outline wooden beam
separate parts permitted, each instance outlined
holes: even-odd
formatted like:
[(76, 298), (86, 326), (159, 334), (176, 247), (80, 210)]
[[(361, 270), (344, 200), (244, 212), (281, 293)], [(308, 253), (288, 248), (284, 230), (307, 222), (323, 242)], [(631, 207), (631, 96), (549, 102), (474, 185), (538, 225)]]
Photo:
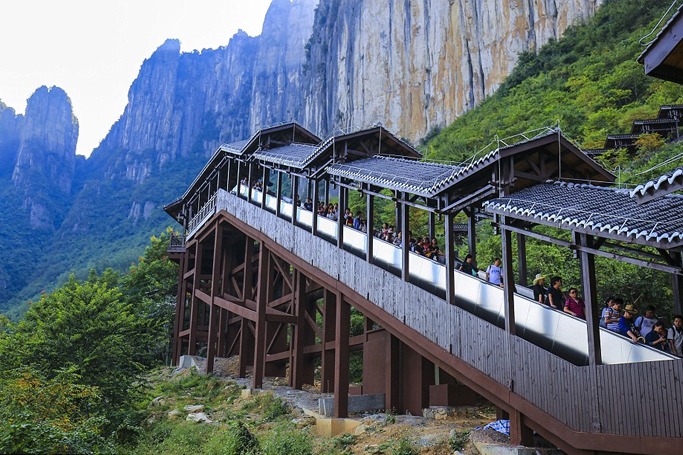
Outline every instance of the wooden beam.
[(519, 284), (523, 286), (528, 286), (528, 279), (526, 245), (526, 237), (520, 233), (516, 233), (518, 253), (518, 262), (519, 280)]
[(341, 293), (336, 292), (336, 298), (335, 351), (334, 370), (335, 368), (334, 383), (334, 418), (348, 418), (349, 369), (349, 341), (350, 319), (350, 305), (345, 302)]
[(282, 190), (282, 172), (278, 172), (277, 175), (276, 199), (276, 216), (279, 217), (281, 216), (281, 212)]
[[(502, 240), (503, 278), (504, 290), (503, 294), (504, 300), (505, 328), (506, 332), (511, 335), (516, 335), (516, 330), (514, 306), (514, 281), (511, 234), (509, 230), (504, 230), (501, 234)], [(505, 224), (504, 217), (503, 218), (503, 224)]]
[(400, 408), (400, 384), (399, 380), (400, 374), (400, 341), (388, 331), (386, 333), (386, 346), (385, 383), (384, 387), (385, 391), (385, 404), (386, 412), (397, 412)]
[(468, 242), (469, 252), (473, 257), (476, 262), (476, 221), (474, 208), (472, 207), (470, 210), (468, 217), (468, 221), (467, 225), (468, 229)]
[[(599, 317), (600, 306), (597, 296), (597, 286), (595, 272), (595, 266), (594, 255), (582, 249), (580, 253), (582, 281), (584, 297), (588, 337), (588, 345), (589, 365), (601, 365), (602, 361), (600, 337), (599, 324)], [(580, 234), (579, 240), (583, 246), (588, 248), (592, 247), (592, 237), (585, 234)]]
[(335, 333), (336, 303), (336, 295), (325, 288), (323, 300), (322, 335), (321, 339), (322, 343), (321, 368), (321, 393), (332, 393), (334, 390), (334, 382), (335, 378), (334, 373), (334, 346), (331, 350), (327, 348), (328, 342), (333, 342)]
[(455, 305), (455, 280), (454, 276), (455, 264), (454, 236), (453, 227), (453, 221), (454, 215), (450, 213), (445, 213), (445, 245), (444, 245), (446, 260), (446, 300), (448, 304)]
[(292, 357), (290, 365), (290, 386), (296, 389), (301, 389), (303, 385), (304, 371), (304, 355), (303, 351), (304, 347), (304, 332), (306, 328), (306, 322), (305, 318), (306, 314), (303, 279), (301, 272), (295, 270), (295, 279), (294, 302), (295, 316), (294, 336), (292, 350)]
[(193, 281), (191, 297), (190, 322), (190, 330), (188, 342), (188, 355), (196, 355), (196, 339), (198, 310), (198, 301), (196, 294), (199, 289), (200, 280), (199, 276), (201, 272), (201, 265), (203, 248), (201, 243), (197, 242), (196, 247), (195, 262), (194, 266), (195, 272), (193, 276)]
[(299, 177), (290, 175), (291, 186), (292, 196), (292, 218), (291, 220), (292, 224), (296, 224), (297, 217), (297, 213), (299, 209), (299, 207), (297, 203), (298, 199), (299, 185)]
[(400, 226), (402, 238), (401, 241), (402, 271), (402, 277), (403, 281), (408, 282), (410, 277), (409, 258), (409, 233), (410, 229), (409, 220), (409, 205), (401, 203), (399, 207), (401, 216), (400, 215), (401, 222)]
[(683, 275), (683, 267), (674, 267), (667, 265), (648, 261), (634, 258), (614, 253), (601, 251), (595, 248), (589, 248), (578, 245), (574, 243), (558, 239), (542, 234), (537, 233), (526, 229), (517, 228), (509, 225), (505, 225), (500, 228), (514, 232), (520, 232), (527, 236), (575, 250), (583, 250), (597, 256), (613, 259), (646, 268), (656, 269), (657, 270), (678, 275)]
[(371, 264), (373, 261), (374, 241), (374, 196), (368, 192), (366, 195), (366, 236), (367, 240), (366, 255), (366, 261)]
[(207, 351), (206, 372), (210, 374), (213, 370), (216, 351), (218, 323), (220, 308), (213, 304), (213, 300), (219, 293), (219, 287), (222, 257), (222, 248), (223, 226), (219, 220), (216, 224), (215, 229), (213, 253), (212, 270), (211, 297), (207, 346)]
[(259, 252), (258, 284), (256, 316), (255, 327), (254, 359), (252, 388), (259, 389), (262, 387), (265, 364), (266, 344), (266, 314), (268, 298), (272, 273), (270, 262), (270, 254), (263, 242), (261, 242)]

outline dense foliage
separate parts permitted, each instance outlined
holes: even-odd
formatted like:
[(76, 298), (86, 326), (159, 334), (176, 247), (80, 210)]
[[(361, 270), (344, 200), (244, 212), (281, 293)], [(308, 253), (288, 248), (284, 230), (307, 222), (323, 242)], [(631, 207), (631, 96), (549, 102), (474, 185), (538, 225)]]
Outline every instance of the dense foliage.
[(497, 136), (503, 138), (541, 127), (559, 124), (565, 133), (588, 148), (602, 148), (606, 135), (629, 132), (633, 120), (655, 118), (660, 105), (683, 103), (683, 87), (646, 76), (643, 66), (635, 61), (644, 48), (639, 41), (649, 33), (670, 4), (670, 0), (640, 0), (618, 1), (614, 0), (606, 2), (586, 25), (573, 26), (566, 31), (563, 37), (544, 46), (536, 53), (532, 51), (522, 54), (514, 70), (497, 92), (476, 108), (457, 119), (426, 145), (429, 158), (457, 161), (464, 161)]
[(116, 441), (128, 439), (137, 432), (141, 416), (136, 407), (144, 395), (144, 376), (149, 369), (167, 356), (169, 333), (173, 309), (172, 303), (177, 266), (162, 255), (168, 244), (169, 234), (165, 233), (159, 238), (153, 238), (145, 254), (125, 277), (110, 270), (98, 274), (93, 271), (86, 280), (80, 281), (72, 276), (66, 284), (31, 304), (23, 319), (14, 325), (5, 320), (0, 338), (0, 355), (3, 359), (0, 369), (0, 453), (47, 452), (54, 453), (108, 451)]

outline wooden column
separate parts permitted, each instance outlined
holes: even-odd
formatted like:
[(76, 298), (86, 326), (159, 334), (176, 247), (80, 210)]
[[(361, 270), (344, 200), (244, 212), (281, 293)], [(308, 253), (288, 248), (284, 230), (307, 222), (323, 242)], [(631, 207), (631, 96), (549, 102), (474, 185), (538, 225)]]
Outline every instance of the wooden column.
[(387, 412), (394, 412), (400, 410), (400, 405), (399, 401), (400, 395), (400, 385), (399, 381), (400, 373), (400, 344), (399, 340), (387, 331), (386, 336), (386, 359), (385, 382), (385, 407)]
[(247, 169), (248, 174), (247, 177), (247, 185), (248, 189), (247, 194), (247, 200), (252, 203), (253, 203), (252, 199), (253, 177), (253, 163), (249, 162)]
[[(249, 324), (249, 320), (243, 317), (241, 321), (239, 355), (239, 377), (244, 378), (251, 354), (253, 352), (252, 345), (253, 338)], [(243, 282), (243, 299), (244, 301), (253, 299), (252, 285), (253, 275), (253, 271), (252, 258), (254, 250), (254, 241), (246, 235)]]
[(366, 204), (366, 231), (367, 237), (366, 260), (368, 263), (372, 263), (374, 254), (373, 250), (374, 232), (374, 196), (368, 193), (366, 196), (367, 203)]
[(327, 180), (326, 179), (324, 188), (325, 190), (325, 194), (324, 201), (326, 208), (329, 204), (330, 194), (330, 184), (329, 180)]
[(261, 206), (262, 209), (265, 209), (266, 205), (267, 185), (269, 172), (267, 167), (263, 166), (262, 185)]
[(454, 215), (451, 213), (446, 213), (445, 216), (445, 245), (444, 245), (446, 257), (446, 300), (448, 304), (455, 305), (455, 280), (454, 276), (455, 264), (454, 259), (455, 261), (454, 241), (453, 222)]
[(187, 268), (189, 253), (187, 250), (181, 256), (179, 267), (176, 308), (173, 337), (172, 366), (178, 364), (182, 346), (181, 345), (180, 333), (183, 329), (183, 325), (185, 309), (186, 282), (183, 275), (187, 272)]
[(276, 216), (280, 216), (281, 212), (282, 190), (282, 172), (278, 170), (277, 177), (276, 200)]
[[(410, 229), (409, 222), (409, 204), (400, 204), (401, 220), (400, 230), (401, 228), (402, 241), (401, 245), (402, 249), (402, 280), (408, 283), (410, 274), (409, 259), (409, 237), (408, 233)], [(407, 198), (407, 194), (404, 194), (404, 198)]]
[(474, 207), (470, 207), (468, 211), (465, 212), (468, 214), (468, 236), (469, 252), (473, 257), (475, 262), (478, 263), (476, 255), (476, 220), (474, 211)]
[(323, 312), (322, 343), (323, 347), (322, 352), (321, 379), (321, 393), (332, 393), (334, 390), (335, 353), (334, 349), (328, 349), (328, 343), (334, 343), (335, 336), (336, 318), (336, 298), (335, 294), (325, 288), (323, 298)]
[[(515, 335), (516, 331), (515, 324), (514, 301), (514, 279), (512, 255), (511, 231), (504, 229), (501, 233), (502, 238), (502, 242), (504, 295), (505, 327), (506, 331), (511, 335)], [(501, 217), (501, 223), (505, 225), (505, 217)]]
[(297, 202), (298, 195), (299, 189), (299, 180), (297, 176), (292, 174), (290, 175), (292, 194), (292, 218), (291, 220), (292, 224), (296, 224), (297, 217), (297, 213), (299, 209)]
[(338, 216), (337, 225), (338, 229), (337, 242), (337, 246), (342, 249), (343, 246), (343, 232), (344, 220), (343, 216), (347, 199), (347, 189), (340, 186), (339, 191)]
[(225, 350), (226, 339), (225, 334), (227, 322), (227, 310), (219, 307), (218, 310), (218, 330), (216, 342), (216, 356), (221, 357), (226, 357), (226, 348)]
[(253, 335), (249, 320), (243, 317), (240, 323), (239, 361), (239, 378), (246, 378), (247, 367), (249, 366), (249, 360), (253, 352)]
[(256, 303), (256, 311), (255, 332), (254, 355), (253, 377), (252, 388), (257, 389), (262, 387), (265, 365), (265, 357), (267, 348), (266, 331), (266, 310), (269, 297), (271, 270), (271, 264), (270, 255), (264, 244), (261, 242), (259, 253), (259, 264)]
[[(672, 274), (672, 285), (673, 295), (674, 311), (674, 315), (683, 315), (683, 276), (676, 274)], [(683, 267), (683, 256), (681, 253), (671, 252), (672, 256), (675, 260), (678, 267)]]
[(301, 389), (304, 381), (304, 343), (306, 327), (306, 305), (304, 292), (305, 284), (305, 279), (300, 271), (294, 270), (294, 279), (293, 302), (296, 318), (296, 324), (294, 328), (292, 355), (290, 366), (290, 387), (297, 389)]
[(318, 228), (318, 218), (319, 194), (319, 183), (317, 179), (313, 181), (313, 197), (312, 204), (313, 204), (312, 211), (312, 218), (311, 233), (316, 236)]
[(510, 442), (512, 445), (533, 446), (533, 431), (523, 423), (523, 415), (518, 411), (514, 410), (509, 414), (510, 426)]
[(336, 296), (335, 352), (335, 369), (334, 392), (334, 418), (348, 418), (349, 369), (349, 340), (350, 318), (350, 305), (344, 301), (343, 297), (339, 292)]
[(208, 334), (207, 347), (207, 354), (206, 373), (213, 373), (214, 362), (216, 353), (217, 336), (219, 313), (220, 308), (214, 303), (214, 299), (219, 296), (220, 288), (222, 253), (222, 245), (223, 227), (219, 220), (214, 230), (214, 242), (212, 268), (211, 299)]
[(526, 251), (526, 236), (518, 232), (516, 235), (517, 240), (518, 254), (518, 262), (519, 280), (519, 284), (523, 286), (528, 286), (527, 256)]
[(190, 326), (188, 353), (190, 355), (196, 355), (196, 344), (198, 309), (199, 302), (195, 294), (199, 288), (201, 271), (202, 251), (202, 247), (201, 242), (197, 241), (196, 246), (195, 262), (193, 278), (193, 284), (191, 297)]
[(436, 236), (435, 231), (436, 233), (435, 225), (436, 221), (435, 220), (435, 213), (433, 212), (429, 212), (428, 223), (429, 223), (428, 228), (428, 232), (429, 238), (430, 240)]
[[(589, 365), (602, 365), (599, 323), (599, 316), (596, 312), (600, 305), (597, 298), (597, 291), (595, 273), (595, 265), (594, 256), (581, 249), (580, 255), (582, 280), (588, 336), (588, 343)], [(593, 237), (586, 234), (579, 234), (579, 241), (581, 246), (591, 248), (593, 243)]]
[(242, 197), (241, 194), (241, 171), (242, 165), (241, 167), (241, 162), (238, 160), (236, 163), (236, 187), (237, 189), (236, 194), (238, 198)]

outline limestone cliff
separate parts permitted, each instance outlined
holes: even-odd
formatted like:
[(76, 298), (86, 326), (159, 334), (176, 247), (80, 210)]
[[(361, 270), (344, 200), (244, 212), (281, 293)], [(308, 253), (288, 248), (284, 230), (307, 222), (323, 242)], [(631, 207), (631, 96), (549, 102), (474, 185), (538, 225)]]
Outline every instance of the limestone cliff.
[(179, 40), (168, 40), (144, 63), (128, 94), (129, 101), (122, 116), (92, 156), (90, 167), (94, 172), (104, 169), (105, 176), (142, 183), (153, 171), (161, 169), (166, 162), (198, 155), (200, 160), (207, 158), (221, 142), (229, 142), (247, 137), (259, 126), (296, 118), (301, 101), (301, 77), (304, 60), (304, 47), (311, 34), (316, 0), (273, 0), (265, 20), (261, 37), (250, 37), (240, 30), (226, 46), (201, 52), (181, 53)]
[(23, 115), (16, 115), (15, 111), (0, 101), (0, 180), (10, 176), (13, 171), (18, 151), (20, 133), (23, 122)]
[(48, 88), (44, 86), (36, 90), (28, 100), (24, 119), (19, 133), (19, 145), (12, 174), (12, 182), (23, 196), (23, 206), (30, 214), (30, 220), (32, 228), (54, 229), (58, 214), (66, 209), (62, 203), (64, 197), (70, 195), (75, 169), (75, 152), (79, 129), (78, 122), (73, 113), (70, 100), (64, 91), (57, 87)]
[(328, 133), (337, 128), (362, 127), (381, 122), (401, 136), (414, 140), (424, 137), (432, 128), (444, 126), (494, 92), (513, 68), (521, 52), (535, 49), (550, 40), (558, 38), (569, 26), (592, 16), (602, 0), (412, 0), (322, 0), (316, 13), (314, 32), (309, 45), (308, 71), (304, 80), (304, 124), (315, 131)]

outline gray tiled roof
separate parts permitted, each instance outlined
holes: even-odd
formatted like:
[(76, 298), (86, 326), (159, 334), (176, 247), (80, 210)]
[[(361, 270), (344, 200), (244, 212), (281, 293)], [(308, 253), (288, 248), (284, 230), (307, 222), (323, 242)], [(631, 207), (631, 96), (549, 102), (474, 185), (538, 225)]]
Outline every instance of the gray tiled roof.
[(382, 156), (377, 156), (358, 160), (347, 163), (337, 163), (327, 169), (327, 173), (396, 190), (405, 191), (415, 194), (429, 196), (436, 194), (443, 185), (453, 179), (463, 168), (458, 166), (425, 162), (415, 160)]
[(646, 205), (638, 205), (626, 190), (593, 186), (586, 184), (576, 184), (557, 182), (541, 184), (522, 190), (507, 197), (495, 199), (483, 204), (487, 212), (530, 220), (536, 223), (567, 229), (574, 229), (608, 237), (618, 238), (638, 243), (657, 243), (663, 246), (671, 246), (683, 243), (683, 197), (674, 195), (665, 196)]
[(683, 167), (679, 167), (659, 177), (644, 184), (638, 185), (630, 192), (630, 196), (638, 199), (657, 197), (660, 192), (662, 196), (670, 191), (674, 191), (683, 188)]
[(246, 140), (238, 141), (231, 143), (225, 144), (221, 144), (220, 149), (233, 154), (241, 154), (243, 149), (248, 143), (251, 140), (249, 139)]
[(268, 149), (259, 149), (252, 155), (256, 159), (273, 163), (301, 168), (308, 158), (318, 150), (318, 145), (295, 143), (293, 143), (288, 145), (280, 147), (276, 147)]

